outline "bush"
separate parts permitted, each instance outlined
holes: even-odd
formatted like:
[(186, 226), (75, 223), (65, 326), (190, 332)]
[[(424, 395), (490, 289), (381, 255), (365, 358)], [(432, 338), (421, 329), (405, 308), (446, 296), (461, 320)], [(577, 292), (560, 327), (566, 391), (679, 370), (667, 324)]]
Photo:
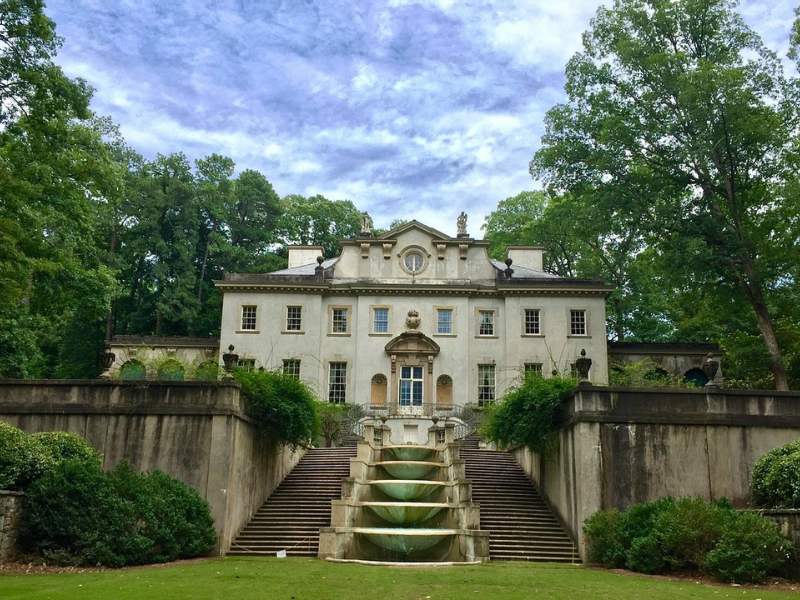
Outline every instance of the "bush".
[(727, 501), (709, 503), (697, 498), (686, 498), (675, 500), (665, 498), (654, 502), (638, 504), (623, 512), (611, 511), (599, 511), (585, 521), (584, 530), (590, 560), (608, 567), (625, 566), (631, 570), (648, 573), (703, 570), (726, 581), (762, 581), (768, 574), (777, 574), (794, 554), (791, 543), (781, 536), (774, 523), (754, 513), (737, 513)]
[(626, 550), (620, 535), (620, 520), (621, 514), (616, 509), (606, 511), (598, 511), (587, 519), (584, 524), (583, 530), (587, 545), (588, 558), (590, 562), (600, 564), (609, 568), (615, 568), (623, 566), (625, 562)]
[(633, 570), (650, 573), (665, 571), (697, 570), (702, 566), (705, 555), (710, 551), (721, 536), (726, 523), (733, 516), (733, 509), (726, 503), (709, 503), (699, 498), (684, 498), (665, 505), (652, 517), (649, 531), (643, 537), (639, 537), (631, 546), (627, 566)]
[(614, 363), (609, 370), (609, 384), (613, 386), (634, 387), (673, 387), (682, 388), (693, 387), (680, 376), (672, 375), (663, 370), (650, 358), (637, 361)]
[(524, 445), (539, 453), (546, 453), (554, 444), (558, 418), (562, 401), (576, 388), (574, 379), (555, 377), (546, 379), (536, 376), (530, 376), (518, 387), (511, 390), (495, 405), (487, 408), (487, 415), (482, 428), (483, 435), (490, 440), (504, 446)]
[(767, 519), (755, 513), (738, 513), (729, 518), (715, 547), (705, 556), (704, 567), (706, 572), (722, 580), (740, 583), (756, 583), (764, 581), (768, 576), (781, 570), (793, 554), (792, 544), (781, 535), (776, 525)]
[(0, 421), (0, 489), (17, 489), (25, 478), (30, 468), (30, 441), (23, 431), (7, 423)]
[(73, 459), (86, 462), (101, 463), (101, 456), (85, 439), (75, 434), (67, 432), (56, 431), (35, 433), (30, 436), (33, 442), (53, 465), (63, 461)]
[(238, 370), (235, 375), (242, 387), (242, 394), (247, 404), (247, 410), (262, 431), (274, 439), (294, 446), (311, 443), (318, 429), (317, 413), (315, 409), (316, 401), (310, 389), (298, 378), (278, 372), (264, 371), (249, 371)]
[(27, 493), (21, 540), (23, 547), (39, 553), (50, 560), (68, 564), (102, 565), (116, 567), (167, 561), (206, 554), (213, 546), (216, 538), (207, 503), (190, 487), (160, 472), (139, 474), (124, 463), (109, 473), (103, 472), (97, 462), (68, 460), (61, 463), (32, 484)]
[(800, 439), (772, 450), (760, 458), (754, 465), (751, 484), (752, 488), (752, 500), (755, 505), (766, 508), (800, 508)]

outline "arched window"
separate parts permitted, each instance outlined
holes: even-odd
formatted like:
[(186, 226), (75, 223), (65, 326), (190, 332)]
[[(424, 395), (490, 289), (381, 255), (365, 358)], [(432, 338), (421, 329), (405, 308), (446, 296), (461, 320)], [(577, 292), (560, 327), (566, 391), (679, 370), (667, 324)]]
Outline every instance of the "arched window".
[(195, 369), (194, 378), (195, 380), (208, 381), (213, 381), (218, 379), (219, 371), (219, 366), (216, 361), (207, 361), (202, 363)]
[(437, 380), (436, 387), (436, 404), (437, 408), (452, 408), (452, 388), (453, 384), (452, 379), (449, 375), (440, 375)]
[(132, 359), (125, 362), (120, 368), (119, 373), (119, 377), (124, 380), (142, 380), (146, 378), (146, 368), (143, 363), (134, 359)]
[(684, 374), (684, 380), (689, 383), (699, 387), (703, 386), (709, 381), (707, 376), (701, 369), (697, 368), (693, 368), (688, 371)]
[(171, 381), (184, 381), (185, 370), (182, 364), (178, 361), (174, 359), (168, 359), (159, 366), (157, 373), (157, 379)]
[(385, 375), (381, 374), (375, 374), (371, 380), (371, 386), (370, 405), (374, 407), (382, 407), (386, 405), (387, 389), (387, 379)]

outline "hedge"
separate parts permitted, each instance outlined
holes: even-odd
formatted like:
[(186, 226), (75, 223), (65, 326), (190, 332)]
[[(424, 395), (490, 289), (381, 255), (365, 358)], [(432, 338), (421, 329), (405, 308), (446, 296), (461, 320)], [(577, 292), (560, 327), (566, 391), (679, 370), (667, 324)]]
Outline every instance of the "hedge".
[(665, 498), (658, 501), (638, 504), (623, 512), (613, 510), (596, 512), (584, 524), (589, 560), (609, 567), (624, 567), (635, 571), (647, 573), (692, 572), (703, 571), (722, 580), (742, 583), (763, 581), (767, 576), (779, 574), (793, 555), (794, 550), (790, 541), (782, 536), (774, 523), (755, 513), (741, 513), (734, 510), (727, 501), (707, 502), (698, 498), (684, 498), (676, 500)]

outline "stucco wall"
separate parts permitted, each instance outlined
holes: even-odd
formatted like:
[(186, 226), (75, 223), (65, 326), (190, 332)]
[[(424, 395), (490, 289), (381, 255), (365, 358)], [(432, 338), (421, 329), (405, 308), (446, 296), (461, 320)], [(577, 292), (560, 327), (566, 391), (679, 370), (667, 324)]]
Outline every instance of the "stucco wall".
[(31, 433), (41, 431), (68, 431), (82, 436), (103, 454), (103, 467), (109, 469), (124, 459), (140, 470), (159, 469), (191, 485), (209, 502), (219, 537), (219, 552), (225, 552), (234, 536), (299, 459), (303, 451), (294, 451), (263, 438), (244, 414), (238, 386), (230, 383), (66, 381), (7, 381), (0, 381), (0, 419)]
[(668, 496), (697, 496), (710, 500), (726, 497), (736, 506), (743, 507), (749, 504), (750, 475), (754, 462), (767, 451), (800, 437), (800, 395), (796, 392), (707, 392), (703, 390), (632, 390), (609, 388), (586, 388), (579, 391), (564, 404), (565, 415), (557, 449), (543, 458), (524, 448), (514, 450), (515, 456), (580, 544), (583, 553), (581, 528), (584, 520), (599, 509), (625, 508), (632, 504)]

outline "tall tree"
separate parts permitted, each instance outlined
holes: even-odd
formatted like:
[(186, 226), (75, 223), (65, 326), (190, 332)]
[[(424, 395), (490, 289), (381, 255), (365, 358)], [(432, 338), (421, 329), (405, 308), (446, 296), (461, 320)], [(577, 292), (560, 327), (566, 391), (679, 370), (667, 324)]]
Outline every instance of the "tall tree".
[(318, 194), (307, 198), (300, 195), (289, 195), (283, 199), (283, 215), (280, 220), (279, 227), (284, 244), (319, 245), (324, 248), (324, 255), (328, 257), (339, 255), (339, 240), (358, 236), (361, 224), (361, 214), (350, 200), (330, 200)]
[(779, 62), (735, 12), (732, 0), (616, 0), (612, 8), (600, 8), (584, 38), (584, 51), (571, 58), (566, 71), (568, 101), (549, 110), (542, 145), (531, 164), (532, 175), (541, 176), (554, 190), (569, 191), (577, 195), (596, 194), (602, 189), (605, 196), (625, 198), (627, 212), (642, 215), (654, 239), (683, 238), (687, 249), (697, 248), (699, 253), (683, 257), (701, 275), (711, 270), (721, 282), (734, 286), (751, 307), (767, 350), (776, 388), (788, 388), (782, 352), (767, 297), (772, 289), (796, 283), (786, 278), (797, 255), (797, 239), (787, 216), (792, 210), (786, 187), (796, 168), (798, 108), (797, 84), (785, 80)]

